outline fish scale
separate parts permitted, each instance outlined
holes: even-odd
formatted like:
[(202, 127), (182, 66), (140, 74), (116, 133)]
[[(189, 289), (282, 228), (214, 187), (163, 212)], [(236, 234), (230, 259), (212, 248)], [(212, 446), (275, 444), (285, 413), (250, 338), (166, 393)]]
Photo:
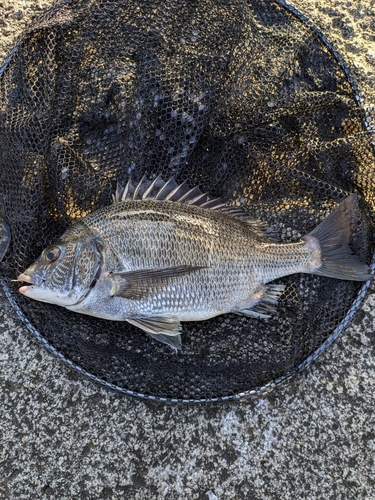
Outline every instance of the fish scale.
[(284, 289), (283, 285), (269, 282), (287, 275), (302, 272), (353, 280), (366, 280), (370, 278), (367, 266), (350, 252), (349, 241), (357, 219), (357, 196), (352, 194), (314, 230), (296, 243), (282, 243), (275, 241), (274, 234), (264, 223), (252, 219), (238, 207), (230, 207), (202, 192), (197, 187), (190, 189), (184, 184), (178, 185), (173, 178), (165, 182), (159, 177), (151, 182), (144, 178), (135, 186), (130, 180), (126, 187), (117, 189), (113, 204), (91, 213), (67, 230), (62, 237), (43, 252), (37, 261), (17, 278), (29, 284), (20, 288), (20, 292), (34, 299), (61, 305), (72, 311), (111, 320), (126, 321), (137, 326), (152, 337), (177, 349), (181, 348), (181, 322), (205, 320), (221, 314), (233, 312), (266, 319), (277, 306), (277, 302)]
[[(139, 301), (139, 314), (162, 313), (167, 309), (175, 314), (183, 313), (189, 316), (188, 311), (194, 310), (194, 314), (198, 313), (197, 308), (203, 301), (210, 304), (213, 311), (223, 310), (223, 304), (235, 304), (239, 289), (249, 289), (249, 283), (246, 272), (252, 264), (248, 256), (254, 246), (253, 240), (249, 238), (250, 229), (239, 221), (234, 221), (226, 216), (193, 206), (164, 202), (163, 206), (157, 201), (150, 200), (146, 202), (125, 202), (108, 208), (107, 213), (110, 220), (122, 221), (121, 237), (113, 237), (113, 228), (95, 215), (86, 217), (85, 224), (105, 240), (112, 239), (111, 249), (119, 255), (122, 251), (123, 268), (130, 271), (141, 268), (167, 268), (173, 265), (190, 265), (207, 266), (209, 271), (202, 270), (181, 278), (173, 291), (169, 287), (163, 288), (164, 301), (157, 292), (151, 305), (148, 301)], [(213, 280), (218, 283), (226, 279), (226, 288), (207, 287), (207, 283)], [(173, 301), (176, 294), (184, 298), (184, 304), (179, 300), (179, 308), (172, 308), (172, 304), (165, 301)], [(126, 221), (133, 221), (135, 211), (140, 219), (135, 232), (132, 224), (128, 225)], [(200, 298), (196, 298), (196, 294), (192, 295), (191, 290), (196, 291)], [(222, 219), (222, 225), (218, 224), (217, 218)], [(124, 208), (128, 210), (129, 214), (125, 213)], [(116, 217), (121, 213), (121, 219)], [(150, 241), (156, 245), (149, 245)]]

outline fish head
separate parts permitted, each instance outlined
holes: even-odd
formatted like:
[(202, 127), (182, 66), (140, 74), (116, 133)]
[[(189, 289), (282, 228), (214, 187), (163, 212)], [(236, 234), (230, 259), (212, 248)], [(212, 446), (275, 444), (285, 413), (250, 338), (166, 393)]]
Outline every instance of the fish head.
[(94, 285), (100, 273), (101, 259), (101, 242), (83, 223), (76, 223), (58, 240), (44, 250), (36, 261), (22, 273), (18, 277), (18, 281), (22, 281), (28, 284), (19, 288), (21, 294), (39, 301), (65, 306), (76, 304), (83, 299)]

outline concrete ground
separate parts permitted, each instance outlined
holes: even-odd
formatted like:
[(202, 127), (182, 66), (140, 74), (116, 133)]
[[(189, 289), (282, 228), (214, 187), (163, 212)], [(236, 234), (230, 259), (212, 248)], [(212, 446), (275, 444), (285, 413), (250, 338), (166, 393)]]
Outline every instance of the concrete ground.
[[(7, 499), (160, 499), (208, 499), (285, 500), (289, 499), (328, 500), (370, 500), (375, 498), (375, 400), (375, 286), (350, 326), (318, 360), (297, 377), (269, 395), (254, 401), (213, 406), (181, 407), (157, 406), (115, 394), (87, 380), (47, 352), (20, 321), (1, 292), (0, 298), (1, 368), (0, 377), (1, 395), (0, 499)], [(293, 0), (293, 4), (311, 18), (336, 45), (346, 60), (352, 60), (365, 96), (375, 103), (375, 3), (371, 0)], [(0, 53), (3, 58), (11, 47), (18, 30), (23, 28), (31, 16), (52, 2), (32, 0), (3, 0), (0, 4)]]

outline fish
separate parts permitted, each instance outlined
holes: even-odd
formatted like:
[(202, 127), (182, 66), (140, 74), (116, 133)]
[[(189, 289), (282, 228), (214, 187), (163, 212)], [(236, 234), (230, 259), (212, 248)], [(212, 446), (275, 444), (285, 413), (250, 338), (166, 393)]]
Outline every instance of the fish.
[(181, 350), (181, 322), (202, 321), (222, 314), (235, 313), (251, 317), (267, 319), (276, 310), (280, 297), (284, 292), (284, 285), (272, 282), (282, 277), (297, 273), (308, 273), (345, 280), (364, 281), (371, 279), (369, 267), (350, 251), (349, 241), (358, 217), (357, 194), (352, 193), (314, 229), (298, 241), (289, 243), (280, 242), (274, 231), (263, 222), (252, 218), (240, 207), (228, 205), (219, 198), (214, 198), (197, 187), (190, 189), (186, 182), (179, 185), (173, 177), (166, 181), (159, 175), (152, 182), (144, 177), (136, 184), (130, 179), (125, 187), (118, 186), (112, 203), (89, 214), (72, 224), (62, 236), (45, 249), (34, 263), (18, 276), (17, 280), (24, 283), (18, 290), (21, 294), (32, 299), (62, 306), (71, 311), (113, 321), (126, 321), (142, 330), (154, 339), (164, 343), (176, 350)]

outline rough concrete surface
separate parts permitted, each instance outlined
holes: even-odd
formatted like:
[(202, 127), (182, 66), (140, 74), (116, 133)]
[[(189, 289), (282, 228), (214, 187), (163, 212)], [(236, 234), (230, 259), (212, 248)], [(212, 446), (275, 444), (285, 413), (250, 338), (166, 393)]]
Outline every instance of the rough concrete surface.
[[(1, 335), (0, 367), (1, 399), (0, 499), (95, 499), (116, 498), (139, 499), (220, 499), (277, 500), (296, 499), (369, 500), (375, 498), (375, 418), (374, 414), (375, 358), (375, 286), (352, 324), (316, 362), (297, 377), (269, 395), (254, 401), (213, 406), (181, 407), (156, 406), (112, 393), (84, 378), (47, 352), (20, 321), (1, 293), (0, 331)], [(375, 101), (375, 2), (371, 0), (294, 0), (293, 4), (312, 19), (335, 44), (345, 59), (352, 61), (367, 101)], [(13, 45), (18, 32), (28, 23), (30, 18), (51, 3), (31, 0), (5, 0), (0, 3), (0, 53), (3, 58)]]

